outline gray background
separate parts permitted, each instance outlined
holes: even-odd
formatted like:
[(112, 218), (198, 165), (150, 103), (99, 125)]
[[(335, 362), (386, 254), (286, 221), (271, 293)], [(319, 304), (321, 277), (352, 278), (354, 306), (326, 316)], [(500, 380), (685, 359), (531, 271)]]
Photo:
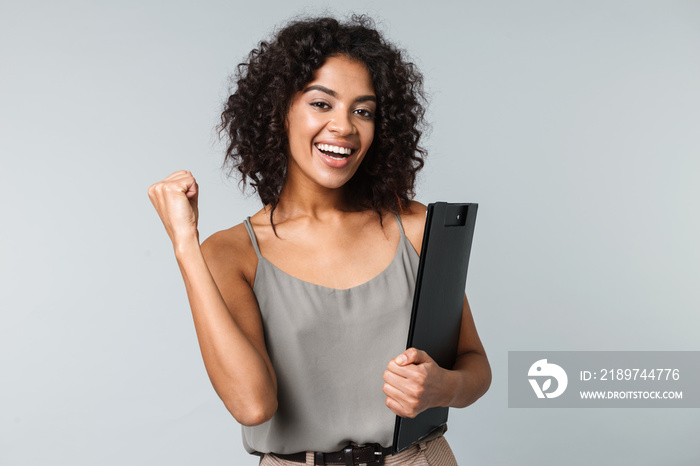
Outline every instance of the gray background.
[[(627, 1), (457, 2), (357, 1), (331, 12), (367, 12), (376, 17), (389, 38), (407, 50), (425, 74), (433, 129), (425, 141), (431, 155), (421, 177), (417, 199), (479, 202), (480, 208), (467, 288), (478, 328), (493, 366), (493, 385), (485, 397), (465, 410), (452, 410), (448, 438), (460, 464), (536, 465), (577, 464), (698, 465), (697, 437), (699, 409), (507, 409), (507, 350), (698, 350), (700, 164), (700, 3)], [(260, 207), (219, 171), (222, 149), (213, 132), (227, 89), (227, 76), (254, 45), (285, 19), (296, 14), (322, 12), (321, 2), (147, 1), (4, 1), (0, 7), (0, 137), (2, 205), (0, 292), (0, 465), (256, 464), (242, 449), (239, 427), (215, 395), (204, 370), (184, 290), (167, 236), (145, 193), (149, 185), (178, 169), (190, 169), (200, 182), (201, 238), (238, 223)]]

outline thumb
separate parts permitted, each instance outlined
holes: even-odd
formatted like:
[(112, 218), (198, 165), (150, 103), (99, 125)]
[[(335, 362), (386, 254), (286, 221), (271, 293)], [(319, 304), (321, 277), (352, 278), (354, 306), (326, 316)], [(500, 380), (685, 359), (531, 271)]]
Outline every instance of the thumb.
[(400, 366), (404, 366), (410, 364), (418, 364), (429, 361), (428, 355), (423, 351), (419, 350), (415, 348), (409, 348), (397, 357), (395, 359), (396, 364)]
[(196, 182), (195, 182), (188, 186), (186, 192), (185, 190), (185, 195), (186, 195), (188, 199), (196, 198), (196, 197), (198, 193), (198, 186)]
[(191, 198), (197, 195), (198, 191), (198, 185), (195, 180), (191, 173), (192, 172), (186, 172), (190, 175), (191, 179), (192, 180), (188, 180), (188, 182), (185, 187), (186, 189), (184, 192), (187, 197)]

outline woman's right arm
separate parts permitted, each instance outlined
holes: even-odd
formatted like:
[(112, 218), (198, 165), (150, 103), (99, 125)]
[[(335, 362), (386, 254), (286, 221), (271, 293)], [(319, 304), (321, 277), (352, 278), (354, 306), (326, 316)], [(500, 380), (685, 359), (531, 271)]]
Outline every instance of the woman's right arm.
[(184, 280), (205, 367), (216, 392), (237, 421), (247, 426), (260, 424), (270, 419), (277, 408), (276, 379), (265, 345), (260, 314), (256, 299), (236, 255), (242, 251), (241, 245), (215, 234), (200, 246), (196, 225), (198, 217), (197, 205), (198, 187), (190, 172), (180, 171), (149, 187), (149, 197), (161, 218), (173, 244), (176, 258)]

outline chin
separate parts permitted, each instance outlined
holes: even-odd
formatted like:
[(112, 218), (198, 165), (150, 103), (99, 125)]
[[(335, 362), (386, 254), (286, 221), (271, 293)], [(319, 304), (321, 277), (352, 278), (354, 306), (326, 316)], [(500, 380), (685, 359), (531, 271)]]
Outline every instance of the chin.
[(336, 179), (335, 180), (331, 179), (322, 180), (319, 184), (325, 188), (330, 189), (340, 189), (344, 187), (349, 182), (351, 178), (347, 178), (347, 179), (344, 178), (340, 180)]

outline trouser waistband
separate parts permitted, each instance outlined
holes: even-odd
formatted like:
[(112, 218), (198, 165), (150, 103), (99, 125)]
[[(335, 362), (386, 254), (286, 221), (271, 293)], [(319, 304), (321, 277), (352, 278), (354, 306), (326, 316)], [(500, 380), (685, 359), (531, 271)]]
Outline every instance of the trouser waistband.
[[(349, 445), (342, 450), (334, 452), (314, 452), (314, 465), (344, 465), (351, 466), (364, 464), (368, 465), (379, 465), (383, 464), (383, 457), (393, 454), (393, 449), (384, 447), (378, 444), (369, 444), (365, 445)], [(306, 463), (306, 452), (299, 452), (291, 454), (273, 454), (278, 458), (294, 462), (302, 463)]]

